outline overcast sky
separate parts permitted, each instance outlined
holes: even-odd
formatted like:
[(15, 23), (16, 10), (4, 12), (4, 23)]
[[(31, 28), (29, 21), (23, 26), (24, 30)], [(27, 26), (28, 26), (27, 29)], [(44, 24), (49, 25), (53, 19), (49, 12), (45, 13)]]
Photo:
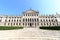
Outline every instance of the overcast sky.
[(57, 11), (59, 15), (60, 13), (60, 0), (0, 0), (0, 15), (21, 15), (23, 11), (28, 10), (30, 8), (32, 8), (34, 10), (38, 10), (41, 15), (52, 14), (56, 14)]

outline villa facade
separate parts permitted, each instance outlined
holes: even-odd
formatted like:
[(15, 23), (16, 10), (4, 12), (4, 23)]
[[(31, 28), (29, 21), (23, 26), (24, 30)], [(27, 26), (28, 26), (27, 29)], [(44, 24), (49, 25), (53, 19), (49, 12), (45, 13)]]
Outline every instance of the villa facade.
[(60, 15), (54, 15), (56, 16), (52, 15), (46, 16), (39, 15), (39, 12), (31, 9), (30, 9), (28, 10), (27, 10), (22, 13), (24, 15), (20, 16), (0, 16), (0, 26), (19, 26), (28, 27), (26, 28), (30, 27), (35, 28), (35, 27), (46, 26), (59, 26), (60, 24), (59, 20), (58, 22), (59, 16)]

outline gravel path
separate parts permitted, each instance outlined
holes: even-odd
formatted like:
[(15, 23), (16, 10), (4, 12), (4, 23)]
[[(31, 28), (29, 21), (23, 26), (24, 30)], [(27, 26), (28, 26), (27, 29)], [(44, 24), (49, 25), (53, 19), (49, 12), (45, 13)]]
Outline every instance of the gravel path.
[(48, 30), (43, 30), (36, 28), (23, 28), (25, 29), (13, 30), (3, 30), (5, 31), (1, 30), (0, 33), (0, 40), (60, 40), (60, 31), (56, 31)]

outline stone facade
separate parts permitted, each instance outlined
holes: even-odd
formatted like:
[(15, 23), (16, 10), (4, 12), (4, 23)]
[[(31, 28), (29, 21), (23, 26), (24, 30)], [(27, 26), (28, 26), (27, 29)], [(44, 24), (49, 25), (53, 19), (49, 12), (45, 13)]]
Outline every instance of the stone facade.
[(60, 18), (59, 15), (54, 15), (56, 16), (52, 15), (46, 16), (39, 15), (39, 12), (31, 9), (30, 9), (28, 10), (27, 10), (23, 12), (23, 16), (0, 16), (0, 26), (19, 26), (28, 27), (26, 28), (30, 27), (35, 28), (35, 27), (46, 26), (59, 26), (60, 23), (58, 19)]

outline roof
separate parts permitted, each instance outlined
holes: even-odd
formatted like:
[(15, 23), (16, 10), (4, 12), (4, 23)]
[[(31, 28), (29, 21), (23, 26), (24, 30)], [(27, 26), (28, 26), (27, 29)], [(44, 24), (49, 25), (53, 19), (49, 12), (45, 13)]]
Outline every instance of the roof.
[(30, 9), (23, 12), (24, 13), (40, 13), (38, 11), (32, 10), (30, 7)]

